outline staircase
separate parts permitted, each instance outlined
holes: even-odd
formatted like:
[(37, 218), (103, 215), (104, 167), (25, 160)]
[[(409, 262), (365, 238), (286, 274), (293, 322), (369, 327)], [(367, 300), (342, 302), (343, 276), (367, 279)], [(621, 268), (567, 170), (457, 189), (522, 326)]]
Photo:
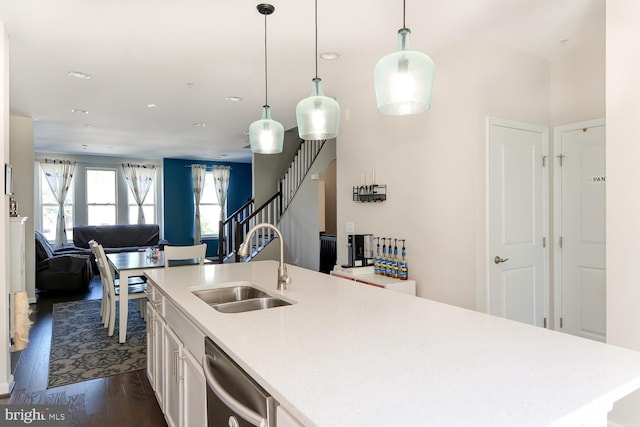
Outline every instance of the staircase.
[[(268, 223), (277, 226), (281, 217), (292, 201), (314, 162), (324, 145), (325, 141), (305, 141), (301, 143), (292, 160), (285, 174), (279, 180), (279, 190), (260, 206), (256, 208), (254, 199), (251, 199), (224, 220), (219, 222), (219, 237), (218, 258), (220, 263), (241, 261), (238, 251), (240, 245), (244, 242), (247, 232), (256, 225), (262, 223)], [(264, 228), (255, 233), (251, 238), (249, 255), (244, 261), (250, 261), (276, 237), (272, 229)]]

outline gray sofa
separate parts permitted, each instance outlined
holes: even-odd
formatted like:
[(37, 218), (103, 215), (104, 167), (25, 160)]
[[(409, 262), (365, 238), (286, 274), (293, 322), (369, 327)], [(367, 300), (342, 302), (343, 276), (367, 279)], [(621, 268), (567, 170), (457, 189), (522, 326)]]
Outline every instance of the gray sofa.
[[(159, 225), (155, 224), (120, 224), (115, 225), (91, 226), (93, 225), (77, 226), (73, 228), (73, 244), (74, 248), (84, 250), (87, 254), (91, 254), (89, 243), (90, 240), (94, 240), (103, 246), (105, 253), (133, 252), (151, 247), (163, 250), (168, 241), (160, 238)], [(93, 271), (98, 272), (97, 266), (92, 256)]]

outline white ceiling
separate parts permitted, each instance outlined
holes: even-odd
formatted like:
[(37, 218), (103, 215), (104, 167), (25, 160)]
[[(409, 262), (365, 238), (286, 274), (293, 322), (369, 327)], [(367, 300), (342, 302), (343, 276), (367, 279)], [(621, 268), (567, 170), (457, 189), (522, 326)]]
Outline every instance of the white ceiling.
[[(166, 157), (234, 161), (250, 161), (246, 132), (251, 122), (259, 118), (264, 100), (264, 18), (256, 10), (257, 1), (239, 0), (0, 0), (0, 21), (4, 22), (10, 38), (10, 102), (12, 114), (33, 117), (36, 151), (155, 158)], [(407, 2), (407, 27), (412, 29), (413, 47), (428, 54), (460, 39), (473, 36), (486, 37), (552, 60), (566, 51), (604, 42), (604, 0), (411, 0)], [(288, 129), (295, 126), (295, 105), (309, 94), (314, 70), (314, 0), (274, 0), (275, 13), (268, 17), (269, 103), (274, 117)], [(349, 60), (370, 61), (372, 71), (378, 59), (395, 49), (396, 32), (402, 25), (402, 1), (318, 0), (319, 51), (336, 51), (343, 56), (336, 61), (319, 61), (319, 75), (329, 68), (333, 77), (350, 71), (344, 66)], [(92, 75), (88, 81), (67, 76), (69, 71), (79, 71)], [(243, 96), (243, 102), (227, 102), (226, 96)], [(324, 78), (326, 95), (332, 96), (330, 82)], [(72, 109), (86, 110), (89, 114), (73, 113)], [(207, 123), (203, 128), (192, 123)], [(561, 40), (569, 40), (563, 48)]]

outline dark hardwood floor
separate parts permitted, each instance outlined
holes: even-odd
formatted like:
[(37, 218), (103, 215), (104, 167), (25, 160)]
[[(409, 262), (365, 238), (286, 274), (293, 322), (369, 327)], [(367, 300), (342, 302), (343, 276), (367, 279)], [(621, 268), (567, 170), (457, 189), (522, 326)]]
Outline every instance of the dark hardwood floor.
[(50, 352), (53, 304), (57, 302), (101, 298), (101, 285), (99, 275), (91, 283), (87, 291), (73, 294), (52, 294), (45, 292), (39, 294), (37, 303), (31, 305), (34, 324), (31, 329), (28, 348), (18, 353), (13, 353), (15, 387), (11, 395), (0, 397), (0, 404), (70, 404), (70, 426), (116, 426), (120, 427), (137, 426), (146, 426), (151, 427), (167, 425), (144, 370), (137, 371), (78, 383), (65, 386), (47, 389), (49, 353)]

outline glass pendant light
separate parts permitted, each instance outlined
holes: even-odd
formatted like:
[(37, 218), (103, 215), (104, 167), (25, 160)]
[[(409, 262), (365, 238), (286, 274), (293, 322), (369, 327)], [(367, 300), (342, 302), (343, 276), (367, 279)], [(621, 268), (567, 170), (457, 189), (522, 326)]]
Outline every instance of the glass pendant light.
[(398, 32), (398, 50), (382, 58), (375, 67), (374, 74), (374, 80), (378, 111), (384, 114), (395, 115), (408, 115), (420, 113), (430, 109), (433, 86), (435, 67), (434, 63), (430, 57), (421, 52), (410, 50), (410, 39), (411, 31), (405, 26), (405, 16), (406, 0), (403, 0), (403, 27)]
[(274, 154), (281, 153), (283, 149), (284, 133), (284, 129), (282, 124), (271, 119), (270, 108), (268, 104), (267, 77), (267, 23), (266, 25), (267, 15), (273, 14), (275, 7), (269, 4), (259, 4), (256, 9), (265, 17), (265, 104), (263, 108), (261, 119), (254, 122), (250, 125), (249, 132), (249, 136), (251, 151), (258, 154)]
[(299, 137), (304, 140), (324, 140), (334, 138), (338, 135), (339, 130), (340, 112), (340, 108), (337, 102), (332, 98), (324, 96), (322, 89), (322, 82), (318, 75), (318, 65), (317, 0), (315, 0), (315, 68), (316, 74), (312, 81), (312, 85), (311, 96), (300, 101), (297, 106), (296, 113)]

